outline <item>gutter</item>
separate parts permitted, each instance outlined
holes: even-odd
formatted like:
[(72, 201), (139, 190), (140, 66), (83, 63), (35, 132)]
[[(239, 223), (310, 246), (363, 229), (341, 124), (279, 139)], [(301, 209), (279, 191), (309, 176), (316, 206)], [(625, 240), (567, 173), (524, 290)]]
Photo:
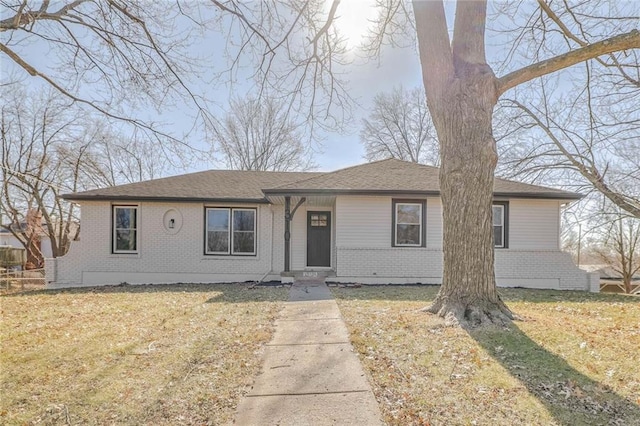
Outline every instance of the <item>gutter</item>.
[[(414, 196), (418, 197), (431, 196), (441, 196), (440, 191), (432, 190), (421, 191), (381, 189), (377, 190), (349, 189), (291, 189), (287, 190), (277, 189), (262, 189), (264, 195), (283, 196), (291, 195), (302, 196), (325, 195), (391, 195)], [(492, 196), (505, 198), (538, 199), (578, 200), (584, 198), (583, 194), (567, 192), (494, 192)]]

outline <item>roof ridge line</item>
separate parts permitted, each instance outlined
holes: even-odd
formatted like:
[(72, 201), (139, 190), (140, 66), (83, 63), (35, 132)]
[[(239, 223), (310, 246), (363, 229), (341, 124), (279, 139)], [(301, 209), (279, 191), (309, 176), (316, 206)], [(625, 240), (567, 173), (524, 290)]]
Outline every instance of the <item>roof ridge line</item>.
[(294, 184), (303, 183), (310, 180), (334, 174), (348, 170), (361, 167), (365, 167), (373, 164), (391, 161), (396, 161), (404, 163), (438, 169), (438, 167), (413, 162), (399, 159), (392, 157), (363, 163), (350, 166), (327, 172), (317, 172), (320, 174), (317, 176), (313, 176), (299, 180), (284, 184), (273, 187), (263, 188), (268, 190), (275, 189), (279, 189), (286, 186)]

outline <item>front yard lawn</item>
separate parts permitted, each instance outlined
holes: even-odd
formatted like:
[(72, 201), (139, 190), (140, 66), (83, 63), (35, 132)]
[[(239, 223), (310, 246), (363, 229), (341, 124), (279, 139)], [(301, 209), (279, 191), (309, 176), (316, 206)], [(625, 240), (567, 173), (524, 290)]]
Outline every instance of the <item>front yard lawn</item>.
[(335, 295), (386, 421), (391, 425), (640, 425), (640, 297), (582, 293), (515, 289), (504, 289), (500, 292), (510, 308), (524, 318), (508, 330), (489, 328), (466, 331), (462, 329), (444, 327), (441, 318), (418, 311), (434, 299), (439, 287), (364, 286), (360, 288), (333, 288)]
[(1, 297), (0, 408), (0, 424), (225, 424), (232, 420), (237, 402), (260, 369), (262, 345), (272, 338), (272, 324), (288, 293), (286, 289), (249, 289), (244, 285), (184, 285), (111, 287), (27, 293)]

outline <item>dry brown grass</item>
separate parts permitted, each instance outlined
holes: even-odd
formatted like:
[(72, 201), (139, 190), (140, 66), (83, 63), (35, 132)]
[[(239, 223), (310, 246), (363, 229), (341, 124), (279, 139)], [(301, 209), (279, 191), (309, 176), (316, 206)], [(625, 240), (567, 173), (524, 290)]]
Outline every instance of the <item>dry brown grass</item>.
[(640, 425), (640, 369), (638, 365), (640, 342), (640, 298), (585, 293), (512, 289), (501, 292), (508, 305), (525, 319), (507, 330), (487, 328), (469, 331), (444, 327), (441, 318), (417, 311), (435, 298), (438, 287), (387, 287), (334, 288), (336, 297), (386, 420), (391, 425), (607, 425)]
[(271, 338), (273, 321), (287, 296), (286, 289), (249, 289), (244, 285), (211, 285), (132, 286), (29, 293), (2, 297), (1, 345), (0, 424), (223, 424), (231, 420), (238, 400), (259, 370), (261, 357), (261, 345)]

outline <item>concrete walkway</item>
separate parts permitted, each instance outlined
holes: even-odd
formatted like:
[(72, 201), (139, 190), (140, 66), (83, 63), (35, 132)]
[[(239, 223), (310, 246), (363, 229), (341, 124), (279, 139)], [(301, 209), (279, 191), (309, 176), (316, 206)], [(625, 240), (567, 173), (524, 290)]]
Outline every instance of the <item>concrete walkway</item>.
[(325, 283), (316, 279), (296, 281), (291, 287), (289, 299), (275, 324), (275, 334), (265, 350), (262, 371), (256, 378), (252, 390), (239, 402), (235, 420), (236, 425), (320, 426), (325, 425), (382, 425), (380, 411), (357, 356), (350, 343), (348, 333), (337, 305)]

